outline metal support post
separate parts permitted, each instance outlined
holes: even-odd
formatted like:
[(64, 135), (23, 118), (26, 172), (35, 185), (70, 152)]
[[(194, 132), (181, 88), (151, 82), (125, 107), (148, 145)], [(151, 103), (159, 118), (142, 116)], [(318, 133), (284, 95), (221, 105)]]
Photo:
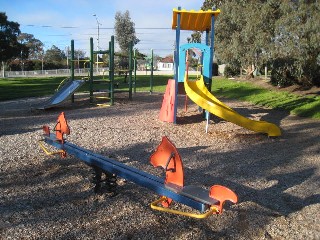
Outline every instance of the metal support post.
[(89, 81), (90, 85), (90, 103), (93, 103), (93, 67), (94, 63), (93, 58), (93, 39), (91, 36), (90, 41), (90, 77)]
[(110, 92), (110, 105), (113, 105), (114, 103), (114, 36), (111, 36), (110, 48), (109, 53), (110, 51), (110, 59), (109, 68)]
[[(71, 81), (74, 81), (74, 40), (71, 40)], [(74, 103), (74, 94), (72, 94), (71, 99), (72, 103)]]
[(129, 44), (129, 55), (128, 53), (129, 57), (129, 100), (132, 100), (132, 71), (133, 67), (132, 66), (133, 62), (132, 55), (133, 43), (132, 40)]

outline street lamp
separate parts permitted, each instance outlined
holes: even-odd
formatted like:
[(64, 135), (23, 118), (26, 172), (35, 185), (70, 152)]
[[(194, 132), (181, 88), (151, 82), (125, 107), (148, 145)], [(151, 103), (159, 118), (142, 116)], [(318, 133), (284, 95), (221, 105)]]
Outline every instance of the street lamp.
[(21, 56), (21, 72), (23, 76), (24, 74), (24, 63), (23, 56), (23, 52), (22, 49), (20, 54)]
[(66, 55), (67, 69), (69, 69), (69, 46), (67, 46), (65, 47)]
[[(97, 38), (97, 50), (98, 52), (100, 48), (99, 43), (99, 31), (100, 27), (98, 26), (102, 25), (98, 20), (97, 15), (95, 14), (92, 15), (96, 18), (97, 26), (98, 35)], [(96, 64), (97, 72), (99, 72), (98, 68), (99, 66), (98, 64), (99, 60), (99, 56), (97, 53), (97, 62)]]

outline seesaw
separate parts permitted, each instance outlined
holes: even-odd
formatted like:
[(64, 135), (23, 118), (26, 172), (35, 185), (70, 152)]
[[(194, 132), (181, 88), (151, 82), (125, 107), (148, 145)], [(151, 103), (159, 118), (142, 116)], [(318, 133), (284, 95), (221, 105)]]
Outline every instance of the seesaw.
[[(72, 155), (81, 160), (94, 169), (95, 173), (94, 181), (95, 185), (95, 192), (99, 191), (103, 182), (107, 183), (112, 189), (115, 185), (115, 180), (117, 176), (149, 189), (157, 193), (163, 197), (151, 203), (151, 208), (156, 210), (197, 218), (206, 218), (214, 214), (221, 214), (223, 210), (224, 201), (230, 201), (237, 204), (238, 199), (236, 194), (232, 190), (220, 185), (213, 185), (209, 191), (196, 186), (184, 186), (184, 176), (182, 160), (175, 146), (167, 137), (163, 137), (160, 144), (150, 158), (151, 164), (155, 167), (163, 167), (167, 178), (163, 179), (135, 168), (126, 165), (117, 161), (95, 153), (68, 142), (64, 138), (65, 134), (70, 135), (70, 130), (63, 112), (58, 116), (57, 122), (54, 128), (55, 134), (51, 133), (48, 126), (43, 126), (44, 134), (44, 139), (38, 142), (47, 155), (60, 154), (63, 158), (68, 154)], [(201, 213), (194, 213), (184, 212), (169, 208), (173, 200), (199, 211)], [(44, 142), (60, 150), (55, 152), (48, 151), (42, 142)], [(102, 174), (105, 174), (105, 179), (102, 179)]]

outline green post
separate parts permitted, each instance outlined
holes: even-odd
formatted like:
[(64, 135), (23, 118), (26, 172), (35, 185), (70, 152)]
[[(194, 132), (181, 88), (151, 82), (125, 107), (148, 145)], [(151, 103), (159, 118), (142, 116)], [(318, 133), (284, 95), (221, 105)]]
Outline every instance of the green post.
[(136, 93), (136, 78), (137, 64), (136, 49), (134, 49), (134, 60), (133, 58), (134, 64), (133, 62), (134, 66), (133, 65), (134, 68), (134, 93)]
[(112, 75), (111, 62), (112, 62), (111, 55), (111, 41), (109, 41), (109, 91), (108, 96), (110, 100), (111, 103), (111, 93), (112, 87), (111, 89), (112, 82), (111, 84), (112, 79)]
[(93, 39), (91, 36), (90, 41), (90, 77), (89, 81), (90, 85), (90, 103), (93, 103), (93, 66), (94, 68), (93, 63), (94, 65), (93, 56)]
[[(71, 81), (74, 81), (74, 40), (71, 40), (71, 60), (70, 58), (71, 62)], [(71, 99), (72, 103), (74, 103), (74, 95), (73, 93)]]
[(110, 105), (113, 105), (114, 103), (114, 36), (111, 36), (110, 49), (110, 61), (109, 65), (110, 83)]
[(129, 57), (129, 100), (132, 100), (132, 68), (133, 70), (132, 64), (133, 64), (132, 60), (132, 56), (133, 42), (130, 42), (129, 45), (129, 55), (128, 53)]
[(153, 91), (153, 49), (151, 49), (151, 68), (150, 83), (150, 95)]

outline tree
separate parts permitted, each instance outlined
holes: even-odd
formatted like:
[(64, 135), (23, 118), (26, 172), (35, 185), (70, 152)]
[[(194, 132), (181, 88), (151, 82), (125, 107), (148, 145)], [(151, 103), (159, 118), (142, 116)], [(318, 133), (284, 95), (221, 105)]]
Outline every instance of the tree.
[(64, 52), (57, 47), (58, 46), (53, 45), (51, 48), (46, 51), (45, 56), (46, 61), (51, 62), (60, 62), (58, 63), (62, 62), (65, 57), (66, 57)]
[[(136, 58), (139, 59), (143, 59), (147, 57), (147, 55), (142, 53), (137, 49), (135, 49)], [(156, 55), (154, 55), (155, 60), (158, 56)]]
[(29, 59), (30, 60), (41, 60), (43, 53), (43, 43), (39, 40), (35, 38), (34, 39), (34, 35), (26, 33), (21, 33), (17, 38), (20, 44), (23, 44), (21, 45), (25, 46), (25, 57)]
[(188, 43), (201, 43), (201, 32), (199, 31), (194, 31), (191, 35), (191, 37), (188, 37), (187, 40)]
[(320, 54), (320, 4), (316, 1), (305, 1), (301, 0), (293, 1), (286, 0), (280, 5), (281, 17), (276, 21), (276, 25), (274, 46), (274, 50), (271, 55), (274, 60), (273, 68), (272, 81), (275, 84), (284, 86), (296, 83), (307, 86), (316, 85), (320, 85), (320, 65), (318, 61)]
[(45, 52), (44, 58), (46, 62), (46, 68), (60, 68), (64, 67), (64, 65), (63, 63), (66, 58), (66, 56), (64, 52), (57, 47), (58, 46), (53, 45), (52, 47)]
[(204, 10), (215, 9), (221, 7), (223, 3), (227, 1), (228, 0), (205, 0), (201, 9)]
[(119, 45), (121, 52), (126, 53), (127, 53), (129, 47), (129, 43), (132, 41), (134, 47), (140, 40), (136, 37), (135, 29), (135, 25), (131, 20), (130, 15), (128, 10), (123, 13), (119, 12), (116, 12), (115, 19), (115, 29), (116, 41)]
[(21, 44), (18, 43), (17, 37), (20, 33), (19, 24), (16, 22), (8, 21), (8, 19), (5, 13), (4, 12), (0, 12), (0, 60), (2, 64), (2, 70), (4, 67), (4, 63), (13, 58), (14, 57), (18, 57), (20, 54), (21, 48)]
[(278, 17), (278, 11), (279, 5), (273, 0), (261, 1), (245, 0), (240, 1), (230, 0), (224, 2), (221, 7), (222, 14), (218, 16), (216, 24), (216, 54), (220, 61), (228, 63), (230, 68), (239, 73), (240, 68), (246, 68), (248, 76), (253, 77), (253, 71), (259, 66), (265, 65), (269, 59), (274, 37), (275, 22)]
[(307, 85), (315, 84), (320, 86), (320, 67), (319, 63), (320, 55), (320, 23), (320, 3), (316, 0), (286, 0), (282, 1), (270, 0), (226, 0), (222, 1), (206, 0), (203, 4), (202, 10), (211, 9), (215, 6), (221, 8), (221, 13), (217, 19), (215, 29), (215, 55), (221, 62), (228, 63), (230, 72), (236, 73), (243, 67), (248, 69), (248, 73), (252, 73), (252, 67), (249, 71), (251, 65), (255, 67), (272, 66), (272, 83), (278, 85), (284, 86), (296, 83)]
[[(119, 53), (117, 58), (115, 58), (115, 65), (119, 70), (121, 69), (123, 70), (128, 69), (129, 65), (128, 52), (129, 48), (129, 44), (131, 41), (133, 45), (132, 47), (137, 44), (140, 40), (136, 37), (135, 29), (135, 25), (131, 20), (129, 11), (128, 10), (123, 13), (119, 12), (116, 12), (115, 19), (115, 39), (118, 44), (120, 48), (120, 53)], [(127, 77), (127, 72), (125, 72), (125, 82)]]
[[(74, 53), (75, 59), (79, 58), (80, 59), (84, 59), (86, 54), (86, 52), (82, 50), (75, 50)], [(70, 52), (70, 54), (69, 57), (71, 54)]]

